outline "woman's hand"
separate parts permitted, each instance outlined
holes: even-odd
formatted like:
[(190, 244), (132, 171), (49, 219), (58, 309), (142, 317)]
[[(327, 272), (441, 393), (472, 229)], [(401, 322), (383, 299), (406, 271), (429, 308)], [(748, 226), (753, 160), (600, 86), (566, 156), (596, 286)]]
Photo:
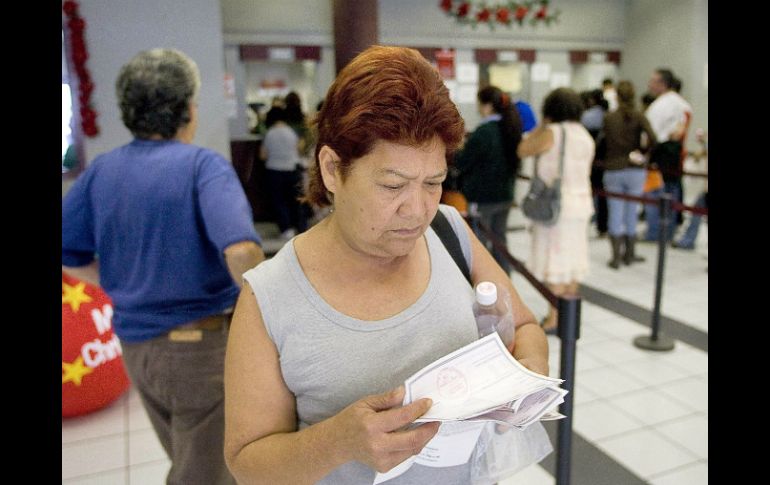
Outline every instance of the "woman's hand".
[(542, 375), (549, 376), (549, 365), (546, 359), (531, 357), (526, 357), (517, 361), (522, 365), (532, 371)]
[(331, 428), (335, 430), (334, 442), (339, 443), (341, 452), (344, 453), (344, 461), (355, 460), (365, 464), (379, 472), (386, 472), (410, 457), (419, 453), (438, 431), (440, 422), (424, 423), (413, 429), (402, 429), (429, 410), (433, 403), (429, 398), (421, 399), (402, 407), (405, 387), (401, 386), (386, 393), (367, 396), (353, 403), (332, 418), (333, 424)]

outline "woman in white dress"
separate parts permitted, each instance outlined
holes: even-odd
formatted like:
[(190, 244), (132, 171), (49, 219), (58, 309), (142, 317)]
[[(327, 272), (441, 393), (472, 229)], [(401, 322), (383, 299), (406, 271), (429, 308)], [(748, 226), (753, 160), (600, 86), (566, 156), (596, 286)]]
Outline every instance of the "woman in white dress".
[[(561, 211), (556, 225), (546, 226), (534, 221), (532, 225), (532, 250), (528, 267), (535, 277), (544, 282), (557, 296), (577, 293), (579, 284), (587, 276), (589, 267), (588, 248), (588, 230), (590, 218), (594, 211), (591, 192), (590, 174), (595, 148), (594, 140), (580, 122), (583, 106), (581, 99), (574, 90), (567, 88), (557, 88), (547, 96), (543, 104), (543, 123), (518, 145), (519, 157), (538, 156), (538, 176), (550, 185), (558, 175), (560, 151), (563, 131), (565, 137), (563, 171), (561, 183)], [(551, 306), (547, 315), (540, 324), (547, 333), (554, 333), (557, 326), (556, 309)]]

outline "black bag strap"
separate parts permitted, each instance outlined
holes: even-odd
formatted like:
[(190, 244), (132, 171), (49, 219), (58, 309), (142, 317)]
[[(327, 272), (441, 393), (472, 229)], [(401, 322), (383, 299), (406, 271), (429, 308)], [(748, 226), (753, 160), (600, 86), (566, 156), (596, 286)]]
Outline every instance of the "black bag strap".
[(446, 217), (439, 208), (431, 224), (431, 226), (453, 259), (468, 282), (473, 286), (471, 280), (469, 267), (462, 251), (459, 239)]

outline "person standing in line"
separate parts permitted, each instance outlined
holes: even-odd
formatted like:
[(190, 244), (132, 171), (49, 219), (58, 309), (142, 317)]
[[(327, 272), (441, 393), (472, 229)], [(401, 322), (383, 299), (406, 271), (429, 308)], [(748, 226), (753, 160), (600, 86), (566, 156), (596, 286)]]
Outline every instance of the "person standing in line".
[(267, 113), (266, 124), (268, 129), (260, 149), (260, 157), (265, 161), (267, 185), (270, 199), (282, 240), (288, 240), (307, 229), (307, 218), (304, 212), (299, 198), (302, 194), (302, 178), (300, 149), (300, 140), (295, 131), (286, 122), (286, 109), (279, 107), (274, 107)]
[[(317, 118), (318, 140), (306, 198), (320, 206), (333, 208), (327, 217), (283, 246), (274, 257), (243, 275), (246, 281), (236, 308), (227, 351), (226, 377), (226, 453), (228, 465), (241, 483), (309, 483), (335, 485), (372, 484), (376, 475), (419, 453), (438, 431), (439, 422), (407, 426), (431, 408), (430, 398), (404, 404), (404, 380), (436, 359), (479, 339), (473, 312), (474, 291), (430, 225), (439, 210), (447, 218), (469, 267), (472, 284), (488, 280), (508, 292), (517, 332), (511, 356), (530, 370), (548, 375), (548, 341), (510, 280), (453, 207), (439, 204), (442, 182), (447, 174), (447, 160), (464, 138), (463, 121), (438, 71), (416, 50), (390, 46), (371, 46), (344, 67), (330, 87)], [(425, 466), (417, 462), (390, 484), (469, 484), (475, 475), (487, 483), (500, 482), (521, 454), (541, 457), (549, 438), (538, 421), (524, 431), (512, 429), (499, 433), (492, 422), (474, 436), (455, 436), (451, 446), (467, 446), (474, 451), (465, 463), (446, 467)], [(499, 453), (503, 445), (518, 453)]]
[[(680, 169), (683, 173), (685, 162), (688, 156), (688, 152), (686, 143), (690, 124), (692, 117), (692, 106), (681, 96), (682, 82), (681, 78), (675, 76), (672, 83), (672, 90), (681, 97), (682, 101), (686, 104), (685, 121), (679, 134), (680, 140), (682, 146), (680, 160)], [(684, 188), (681, 175), (677, 182), (678, 189), (677, 196), (677, 201), (682, 204), (684, 203)], [(681, 226), (684, 221), (684, 215), (682, 211), (675, 211), (676, 225)]]
[(610, 78), (605, 78), (602, 82), (602, 90), (604, 99), (607, 101), (608, 105), (607, 111), (611, 112), (617, 110), (618, 104), (617, 93), (614, 86), (614, 81)]
[(160, 442), (172, 462), (165, 483), (215, 485), (235, 483), (224, 462), (224, 360), (231, 316), (244, 274), (264, 259), (248, 202), (232, 164), (216, 152), (192, 144), (198, 125), (199, 71), (194, 61), (177, 49), (156, 49), (140, 52), (121, 68), (115, 87), (123, 122), (135, 138), (129, 143), (96, 157), (62, 200), (62, 271), (103, 288), (114, 304), (113, 328), (121, 343), (123, 362)]
[(591, 182), (595, 213), (591, 220), (595, 220), (599, 239), (606, 237), (608, 229), (608, 216), (607, 199), (603, 196), (596, 195), (598, 191), (604, 190), (603, 178), (604, 174), (603, 160), (604, 156), (600, 147), (604, 146), (598, 138), (603, 126), (605, 114), (608, 110), (608, 104), (600, 89), (596, 89), (587, 92), (581, 96), (584, 102), (585, 110), (581, 116), (581, 122), (591, 135), (597, 145), (595, 156), (591, 170)]
[[(635, 91), (631, 81), (619, 81), (617, 89), (619, 104), (618, 110), (607, 114), (604, 119), (603, 135), (606, 145), (604, 184), (606, 191), (641, 197), (646, 177), (645, 152), (654, 149), (656, 141), (655, 134), (645, 116), (635, 108)], [(644, 258), (635, 255), (635, 249), (638, 202), (625, 200), (610, 196), (608, 200), (609, 217), (608, 221), (612, 258), (607, 264), (614, 269), (620, 268), (621, 261), (627, 265), (637, 262), (643, 262)], [(642, 148), (642, 133), (646, 134), (647, 146)]]
[[(648, 90), (656, 98), (644, 113), (655, 133), (658, 144), (650, 155), (650, 167), (661, 171), (664, 183), (663, 187), (649, 194), (653, 197), (660, 197), (664, 192), (670, 194), (675, 201), (679, 199), (682, 173), (681, 155), (682, 151), (682, 142), (692, 111), (691, 105), (672, 89), (675, 83), (675, 75), (668, 69), (660, 68), (653, 71), (648, 84)], [(645, 208), (647, 229), (644, 241), (657, 242), (660, 220), (659, 207), (655, 204), (647, 204)], [(672, 213), (671, 222), (665, 230), (665, 241), (672, 241), (676, 227), (674, 215)]]
[(534, 129), (537, 125), (537, 120), (536, 115), (530, 104), (521, 99), (515, 101), (514, 105), (522, 121), (522, 133), (525, 134)]
[[(479, 217), (504, 245), (507, 240), (507, 225), (508, 217), (514, 198), (513, 189), (520, 162), (516, 149), (522, 137), (522, 128), (521, 119), (508, 95), (495, 86), (486, 86), (477, 93), (478, 109), (482, 119), (463, 147), (455, 156), (455, 165), (459, 172), (461, 183), (461, 191), (467, 200), (472, 215), (476, 210)], [(508, 273), (511, 269), (504, 255), (492, 247), (492, 243), (488, 240), (487, 245), (497, 261)], [(479, 232), (478, 237), (485, 239)]]
[[(537, 174), (549, 186), (558, 177), (561, 143), (564, 142), (564, 154), (561, 178), (561, 208), (556, 225), (546, 226), (536, 222), (532, 222), (532, 251), (528, 266), (535, 277), (546, 284), (557, 296), (577, 293), (580, 282), (584, 280), (589, 270), (588, 245), (588, 230), (590, 218), (594, 211), (591, 193), (590, 173), (595, 150), (595, 141), (580, 122), (583, 106), (581, 98), (573, 89), (559, 88), (549, 93), (543, 104), (543, 123), (519, 144), (518, 153), (520, 157), (539, 155)], [(557, 326), (557, 311), (550, 304), (548, 314), (540, 323), (546, 333), (555, 333)], [(564, 128), (564, 140), (561, 136)]]
[[(688, 226), (680, 240), (672, 243), (672, 247), (680, 249), (689, 250), (695, 249), (695, 244), (703, 216), (695, 213), (691, 213), (690, 221)], [(708, 175), (708, 144), (705, 131), (699, 128), (696, 132), (697, 141), (701, 144), (701, 149), (695, 153), (695, 161), (705, 160), (705, 171)], [(695, 207), (708, 209), (708, 178), (706, 178), (704, 189), (697, 198), (694, 204)]]

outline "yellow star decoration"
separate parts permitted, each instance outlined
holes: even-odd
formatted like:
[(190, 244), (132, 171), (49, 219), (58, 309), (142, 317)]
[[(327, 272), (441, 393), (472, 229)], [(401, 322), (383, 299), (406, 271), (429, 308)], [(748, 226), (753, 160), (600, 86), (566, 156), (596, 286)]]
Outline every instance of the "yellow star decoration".
[(84, 365), (82, 356), (78, 356), (76, 360), (72, 363), (62, 362), (62, 367), (63, 373), (62, 380), (62, 384), (72, 381), (77, 386), (81, 386), (81, 381), (84, 376), (93, 372), (93, 369)]
[(81, 304), (82, 303), (92, 302), (92, 297), (85, 293), (85, 282), (80, 282), (74, 286), (69, 285), (66, 283), (62, 283), (62, 304), (69, 304), (74, 312), (78, 311)]

